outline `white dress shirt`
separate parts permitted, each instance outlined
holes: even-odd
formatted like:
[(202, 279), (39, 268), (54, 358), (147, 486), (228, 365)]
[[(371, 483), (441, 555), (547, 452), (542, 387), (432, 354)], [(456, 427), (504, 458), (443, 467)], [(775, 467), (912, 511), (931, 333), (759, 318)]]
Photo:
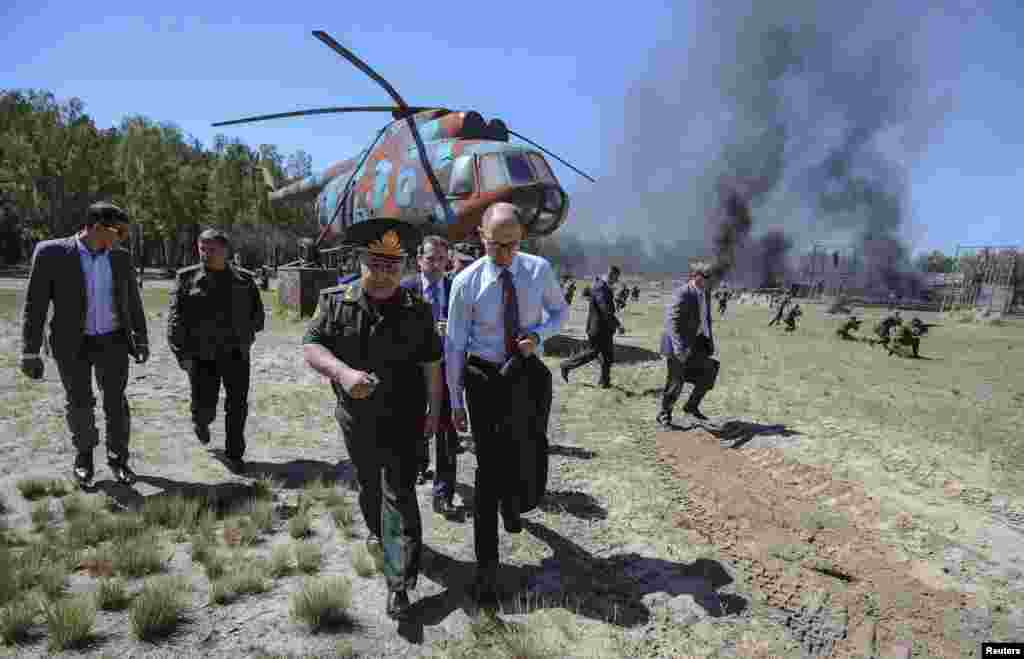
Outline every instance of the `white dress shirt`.
[[(463, 398), (462, 375), (467, 354), (472, 354), (496, 364), (502, 364), (509, 357), (506, 353), (502, 283), (499, 278), (503, 269), (495, 264), (488, 256), (468, 266), (455, 277), (450, 291), (447, 332), (445, 343), (446, 377), (453, 408), (460, 409)], [(518, 252), (509, 267), (515, 284), (521, 331), (536, 334), (542, 343), (560, 330), (568, 315), (568, 308), (561, 289), (547, 260), (539, 256)]]
[(120, 328), (119, 320), (114, 310), (112, 266), (109, 249), (93, 253), (79, 237), (75, 236), (85, 283), (87, 306), (85, 333), (92, 336), (110, 333)]

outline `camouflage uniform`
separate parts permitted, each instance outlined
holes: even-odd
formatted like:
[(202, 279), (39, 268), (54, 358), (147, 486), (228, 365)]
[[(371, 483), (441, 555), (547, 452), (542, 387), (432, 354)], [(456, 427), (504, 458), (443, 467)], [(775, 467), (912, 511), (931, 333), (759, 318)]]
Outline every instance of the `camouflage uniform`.
[(318, 314), (303, 337), (303, 344), (321, 344), (349, 367), (373, 374), (379, 380), (376, 388), (367, 399), (352, 399), (338, 383), (331, 382), (337, 398), (336, 417), (350, 457), (355, 466), (360, 487), (359, 504), (370, 534), (380, 538), (384, 553), (383, 570), (390, 591), (413, 589), (416, 585), (422, 545), (422, 525), (415, 489), (418, 464), (416, 450), (422, 434), (428, 395), (421, 365), (442, 360), (441, 341), (436, 331), (430, 306), (419, 300), (409, 290), (399, 289), (394, 300), (379, 305), (369, 302), (360, 281), (323, 290)]

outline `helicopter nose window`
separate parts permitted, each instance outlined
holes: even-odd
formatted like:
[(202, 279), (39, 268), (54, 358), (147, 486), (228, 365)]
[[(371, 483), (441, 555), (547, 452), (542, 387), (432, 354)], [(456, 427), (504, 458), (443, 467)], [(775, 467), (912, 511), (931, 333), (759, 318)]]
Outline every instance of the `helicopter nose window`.
[(527, 160), (524, 154), (518, 153), (511, 153), (506, 155), (506, 162), (508, 169), (510, 180), (512, 185), (521, 185), (531, 183), (534, 179), (533, 173)]
[(468, 155), (456, 158), (453, 164), (449, 188), (449, 195), (454, 196), (464, 196), (472, 193), (474, 187), (473, 156)]
[(544, 158), (540, 155), (536, 153), (529, 153), (528, 156), (538, 180), (547, 183), (558, 183)]
[(487, 191), (496, 190), (509, 184), (501, 161), (498, 154), (492, 153), (481, 156), (480, 161), (481, 185), (482, 190)]

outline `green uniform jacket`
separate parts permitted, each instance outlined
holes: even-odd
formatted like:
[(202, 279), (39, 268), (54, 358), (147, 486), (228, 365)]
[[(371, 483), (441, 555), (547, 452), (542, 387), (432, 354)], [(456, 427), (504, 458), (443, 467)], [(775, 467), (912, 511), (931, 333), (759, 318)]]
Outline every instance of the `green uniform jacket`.
[[(178, 360), (189, 359), (212, 359), (216, 354), (218, 344), (224, 337), (223, 328), (219, 327), (215, 306), (218, 302), (211, 285), (211, 275), (201, 263), (178, 270), (175, 286), (170, 294), (170, 307), (167, 322), (167, 337), (170, 348)], [(231, 276), (231, 314), (233, 334), (233, 344), (247, 352), (255, 339), (255, 334), (265, 328), (265, 312), (259, 290), (251, 273), (229, 263), (227, 268)]]
[(336, 416), (343, 430), (347, 432), (364, 417), (394, 416), (394, 420), (422, 424), (427, 404), (427, 391), (422, 365), (441, 361), (443, 355), (441, 339), (436, 330), (430, 306), (408, 290), (399, 288), (395, 301), (382, 305), (373, 305), (367, 299), (359, 282), (322, 290), (317, 317), (310, 323), (302, 343), (322, 345), (347, 366), (375, 375), (379, 381), (373, 393), (365, 399), (352, 399), (338, 383), (331, 382), (338, 400)]

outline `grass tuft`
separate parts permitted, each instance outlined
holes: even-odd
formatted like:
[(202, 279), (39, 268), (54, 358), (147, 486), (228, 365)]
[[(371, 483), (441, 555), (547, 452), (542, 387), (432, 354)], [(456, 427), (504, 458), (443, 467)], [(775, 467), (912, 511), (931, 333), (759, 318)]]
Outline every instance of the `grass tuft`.
[(39, 478), (26, 478), (18, 481), (16, 487), (24, 498), (31, 501), (34, 501), (42, 498), (48, 496), (50, 487), (50, 480)]
[(95, 622), (96, 610), (91, 599), (85, 596), (79, 596), (74, 598), (53, 603), (44, 603), (42, 607), (49, 634), (48, 649), (59, 651), (71, 648), (80, 648), (88, 644), (92, 638), (92, 630)]
[(40, 532), (47, 527), (54, 518), (53, 512), (51, 511), (48, 500), (42, 500), (33, 505), (30, 515), (34, 531)]
[(275, 578), (279, 578), (291, 574), (294, 568), (293, 563), (293, 555), (292, 548), (286, 544), (282, 544), (274, 547), (271, 553), (268, 571), (271, 576)]
[(112, 579), (102, 579), (94, 595), (97, 609), (108, 611), (120, 611), (126, 609), (130, 604), (132, 598), (121, 581)]
[(253, 495), (256, 500), (263, 501), (268, 501), (273, 499), (273, 491), (276, 484), (272, 478), (268, 476), (262, 476), (255, 481), (252, 485)]
[(321, 569), (323, 561), (323, 555), (320, 546), (309, 542), (298, 542), (294, 544), (294, 554), (298, 571), (308, 574), (312, 574), (317, 572)]
[(146, 583), (134, 599), (129, 616), (130, 626), (135, 637), (144, 641), (151, 641), (169, 637), (178, 627), (183, 620), (185, 607), (182, 583), (177, 579), (165, 576), (156, 578)]
[(147, 498), (142, 508), (142, 515), (148, 525), (153, 526), (159, 526), (170, 529), (193, 528), (202, 509), (202, 503), (194, 497), (188, 497), (178, 493), (167, 496), (157, 496)]
[(134, 578), (145, 576), (161, 571), (169, 557), (166, 549), (155, 534), (151, 533), (137, 539), (137, 541), (124, 543), (114, 543), (113, 548), (113, 566), (115, 571), (122, 576)]
[(234, 547), (243, 546), (249, 546), (255, 543), (259, 537), (259, 530), (256, 523), (249, 517), (238, 517), (226, 521), (223, 530), (223, 537), (226, 545)]
[(51, 479), (48, 484), (48, 492), (50, 496), (57, 498), (62, 498), (71, 493), (72, 488), (69, 482), (63, 479)]
[(292, 596), (290, 611), (292, 618), (307, 624), (314, 633), (329, 628), (354, 625), (354, 621), (348, 610), (351, 604), (351, 583), (343, 577), (327, 577), (323, 578), (305, 580), (300, 590)]
[(250, 505), (250, 509), (249, 514), (250, 518), (260, 532), (267, 533), (271, 533), (274, 528), (274, 507), (272, 502), (268, 500), (253, 500)]
[(299, 509), (293, 517), (289, 520), (288, 527), (288, 531), (291, 536), (296, 539), (300, 539), (306, 537), (311, 534), (312, 520), (309, 510), (301, 505)]
[(376, 572), (376, 565), (370, 553), (362, 543), (357, 543), (354, 547), (350, 555), (350, 560), (353, 568), (360, 577), (369, 578), (373, 576)]
[(261, 561), (242, 563), (237, 570), (214, 581), (211, 586), (211, 602), (217, 604), (227, 604), (247, 594), (257, 594), (267, 592), (270, 588), (267, 577), (267, 566)]
[(7, 605), (0, 607), (0, 638), (8, 645), (15, 645), (30, 639), (30, 631), (35, 622), (39, 604), (31, 599), (23, 599), (16, 601), (11, 601)]

